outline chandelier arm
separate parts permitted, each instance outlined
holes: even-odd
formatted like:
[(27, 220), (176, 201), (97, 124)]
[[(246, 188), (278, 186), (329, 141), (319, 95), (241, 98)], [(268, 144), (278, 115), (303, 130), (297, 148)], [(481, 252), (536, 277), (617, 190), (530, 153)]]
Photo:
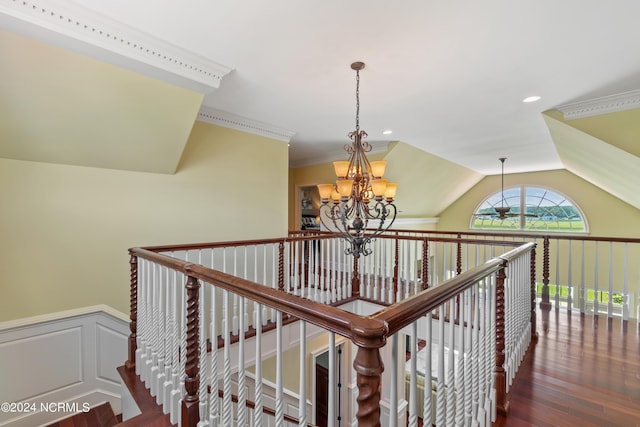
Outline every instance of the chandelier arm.
[[(320, 221), (324, 227), (338, 234), (349, 243), (343, 252), (357, 258), (361, 255), (365, 256), (373, 253), (370, 244), (375, 238), (389, 229), (395, 220), (397, 210), (392, 201), (398, 184), (391, 188), (390, 196), (384, 200), (386, 180), (380, 181), (384, 172), (384, 165), (380, 168), (380, 163), (386, 164), (386, 162), (377, 162), (375, 171), (366, 154), (372, 150), (372, 145), (365, 141), (368, 135), (364, 130), (360, 130), (359, 119), (360, 106), (359, 91), (360, 76), (358, 72), (364, 68), (365, 64), (361, 62), (355, 62), (350, 66), (356, 73), (356, 117), (355, 130), (347, 134), (352, 141), (344, 147), (348, 155), (348, 162), (334, 162), (339, 181), (337, 187), (341, 197), (341, 202), (330, 203), (327, 191), (332, 186), (327, 184), (319, 185), (322, 189), (322, 205), (320, 209)], [(369, 220), (376, 220), (378, 225), (371, 230), (368, 230)], [(348, 183), (352, 183), (350, 188), (344, 188)], [(349, 194), (345, 193), (350, 190)]]

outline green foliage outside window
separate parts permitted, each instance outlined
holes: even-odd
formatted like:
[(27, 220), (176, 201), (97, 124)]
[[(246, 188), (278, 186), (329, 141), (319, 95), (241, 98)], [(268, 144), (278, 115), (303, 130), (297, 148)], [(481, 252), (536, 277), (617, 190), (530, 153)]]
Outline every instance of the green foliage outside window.
[[(566, 197), (554, 191), (539, 187), (519, 186), (506, 189), (502, 192), (495, 193), (483, 201), (473, 214), (470, 225), (471, 229), (500, 230), (548, 231), (555, 232), (587, 232), (587, 224), (579, 208)], [(510, 207), (506, 217), (501, 219), (496, 213), (496, 208)]]
[[(586, 296), (588, 302), (592, 302), (596, 300), (596, 296), (598, 302), (605, 303), (609, 303), (609, 292), (600, 290), (596, 291), (592, 289), (587, 289)], [(569, 287), (562, 285), (558, 286), (554, 284), (549, 284), (549, 295), (555, 296), (558, 291), (561, 298), (567, 298), (569, 295)], [(624, 303), (624, 294), (613, 291), (611, 300), (613, 304), (620, 305)], [(537, 294), (542, 294), (543, 287), (543, 283), (538, 282), (536, 286)], [(578, 296), (573, 295), (574, 301)]]

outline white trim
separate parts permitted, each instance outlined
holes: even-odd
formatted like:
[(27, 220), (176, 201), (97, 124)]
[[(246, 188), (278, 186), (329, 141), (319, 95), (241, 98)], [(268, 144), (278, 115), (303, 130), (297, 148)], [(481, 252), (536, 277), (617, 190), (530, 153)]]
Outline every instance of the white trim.
[(274, 139), (286, 142), (289, 142), (291, 138), (296, 132), (274, 126), (237, 115), (208, 107), (202, 107), (198, 114), (198, 120), (208, 123), (249, 133)]
[[(329, 352), (329, 337), (327, 333), (327, 340), (326, 344), (311, 351), (308, 356), (310, 360), (309, 366), (310, 388), (311, 394), (310, 399), (312, 411), (311, 418), (313, 424), (317, 424), (316, 415), (317, 396), (316, 393), (316, 371), (317, 359), (323, 354)], [(335, 368), (342, 374), (342, 378), (338, 378), (338, 382), (343, 385), (347, 383), (346, 378), (346, 373), (348, 369), (346, 348), (345, 343), (348, 341), (343, 337), (337, 336), (335, 342), (335, 349), (342, 349), (341, 366)], [(345, 420), (345, 409), (344, 405), (341, 405), (341, 413), (335, 414)], [(344, 396), (340, 396), (344, 399)]]
[(74, 412), (41, 411), (41, 404), (76, 403), (79, 411), (108, 401), (116, 414), (121, 411), (121, 391), (120, 378), (116, 369), (126, 361), (129, 329), (127, 316), (105, 305), (99, 305), (0, 323), (0, 364), (8, 370), (3, 375), (3, 385), (0, 389), (0, 402), (18, 402), (31, 405), (34, 409), (24, 413), (0, 413), (0, 426), (9, 425), (13, 427), (47, 425), (57, 420), (71, 416)]
[(11, 329), (29, 326), (33, 326), (38, 324), (70, 319), (70, 318), (102, 313), (108, 315), (124, 322), (129, 322), (129, 316), (106, 305), (94, 305), (96, 306), (91, 306), (73, 309), (18, 319), (8, 321), (0, 322), (0, 333)]
[(636, 108), (640, 108), (640, 90), (634, 90), (618, 94), (596, 98), (588, 100), (556, 106), (556, 109), (563, 113), (565, 120), (570, 120), (589, 117), (607, 113), (618, 112)]
[[(141, 31), (74, 3), (70, 7), (69, 2), (61, 2), (57, 0), (23, 1), (0, 0), (0, 18), (11, 17), (18, 21), (12, 24), (23, 32), (28, 32), (45, 41), (50, 42), (56, 40), (62, 47), (94, 56), (101, 60), (105, 59), (103, 55), (107, 52), (126, 58), (181, 77), (204, 86), (210, 90), (219, 87), (222, 79), (232, 69), (154, 36)], [(87, 50), (86, 45), (97, 47), (106, 51)]]

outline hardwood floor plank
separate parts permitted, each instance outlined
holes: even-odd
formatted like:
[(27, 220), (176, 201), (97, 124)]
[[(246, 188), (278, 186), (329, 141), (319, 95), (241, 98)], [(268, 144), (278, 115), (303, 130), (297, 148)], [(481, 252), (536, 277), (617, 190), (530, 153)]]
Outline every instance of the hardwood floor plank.
[(625, 329), (620, 319), (594, 318), (573, 313), (551, 311), (546, 313), (538, 309), (538, 342), (522, 363), (518, 379), (511, 389), (510, 412), (507, 417), (499, 417), (494, 426), (525, 427), (530, 426), (549, 427), (640, 427), (640, 335), (635, 322), (629, 322)]

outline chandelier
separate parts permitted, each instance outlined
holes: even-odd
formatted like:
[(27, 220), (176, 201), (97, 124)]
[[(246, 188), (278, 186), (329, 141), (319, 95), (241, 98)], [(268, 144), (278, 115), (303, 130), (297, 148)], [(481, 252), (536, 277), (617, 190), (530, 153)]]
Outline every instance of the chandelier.
[(350, 160), (333, 162), (337, 179), (336, 184), (318, 184), (321, 202), (319, 219), (325, 228), (342, 236), (349, 244), (345, 250), (345, 254), (352, 255), (357, 258), (361, 255), (367, 256), (373, 252), (369, 246), (370, 242), (384, 232), (393, 224), (397, 211), (393, 202), (398, 184), (388, 182), (383, 177), (386, 166), (386, 161), (369, 161), (365, 155), (373, 148), (366, 140), (367, 133), (359, 127), (359, 111), (360, 107), (359, 94), (360, 72), (366, 65), (362, 62), (353, 62), (350, 67), (356, 71), (356, 130), (347, 134), (353, 142), (345, 145), (345, 150), (348, 154)]

